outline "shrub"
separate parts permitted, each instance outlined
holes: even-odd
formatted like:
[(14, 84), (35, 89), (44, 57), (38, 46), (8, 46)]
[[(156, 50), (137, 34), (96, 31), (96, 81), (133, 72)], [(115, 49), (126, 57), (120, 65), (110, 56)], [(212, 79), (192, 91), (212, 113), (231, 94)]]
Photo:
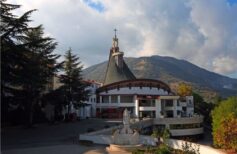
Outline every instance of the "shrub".
[(226, 117), (221, 120), (220, 125), (216, 130), (216, 131), (213, 135), (215, 136), (213, 136), (217, 144), (221, 147), (227, 149), (232, 149), (236, 151), (237, 153), (237, 118), (235, 118), (233, 112)]
[(155, 154), (170, 154), (171, 152), (171, 151), (167, 145), (163, 144), (161, 144), (157, 150), (156, 149)]
[(199, 149), (201, 147), (197, 146), (193, 146), (191, 142), (189, 142), (185, 141), (182, 145), (182, 152), (180, 153), (187, 154), (200, 154)]
[(213, 132), (212, 130), (214, 145), (220, 148), (229, 149), (235, 149), (233, 150), (237, 151), (237, 105), (237, 97), (231, 97), (221, 102), (220, 103), (212, 112), (212, 120)]

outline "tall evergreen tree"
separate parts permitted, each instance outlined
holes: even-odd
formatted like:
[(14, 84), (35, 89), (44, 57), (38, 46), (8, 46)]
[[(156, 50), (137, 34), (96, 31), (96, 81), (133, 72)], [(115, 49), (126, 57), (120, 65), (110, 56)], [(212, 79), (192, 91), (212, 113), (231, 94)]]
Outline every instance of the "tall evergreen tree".
[(29, 11), (19, 17), (12, 14), (11, 11), (20, 7), (19, 5), (7, 4), (5, 0), (1, 0), (1, 35), (1, 53), (2, 57), (1, 66), (1, 76), (2, 80), (1, 84), (2, 92), (2, 97), (1, 95), (2, 102), (6, 102), (6, 107), (10, 102), (16, 104), (20, 104), (26, 109), (29, 123), (31, 126), (33, 119), (33, 105), (39, 101), (41, 95), (45, 90), (45, 88), (50, 80), (60, 67), (60, 65), (56, 61), (60, 56), (53, 54), (57, 44), (52, 38), (42, 36), (44, 35), (42, 26), (34, 27), (29, 27), (28, 24), (30, 21), (29, 19), (30, 15), (34, 10)]
[(79, 56), (78, 58), (77, 56), (72, 54), (71, 49), (70, 49), (66, 52), (65, 56), (64, 67), (64, 74), (61, 75), (60, 80), (63, 84), (63, 86), (61, 87), (64, 91), (65, 96), (64, 97), (66, 102), (68, 106), (68, 116), (69, 114), (69, 106), (71, 102), (75, 104), (80, 104), (81, 102), (86, 100), (88, 96), (88, 92), (85, 88), (89, 85), (83, 81), (81, 71), (82, 73), (83, 66), (79, 60)]
[(28, 63), (21, 75), (25, 79), (24, 82), (23, 86), (28, 95), (27, 107), (29, 116), (29, 121), (31, 125), (33, 118), (33, 108), (34, 104), (38, 103), (43, 93), (50, 89), (47, 89), (49, 84), (51, 84), (53, 78), (57, 71), (60, 69), (61, 65), (60, 63), (57, 63), (57, 59), (61, 56), (53, 53), (55, 49), (57, 44), (52, 38), (43, 36), (44, 34), (42, 26), (39, 26), (35, 28), (30, 30), (26, 33), (25, 42), (27, 44), (26, 49), (31, 52), (29, 52), (27, 56), (29, 57)]
[[(29, 19), (30, 15), (34, 10), (29, 11), (25, 13), (19, 17), (13, 14), (12, 15), (12, 11), (18, 9), (20, 5), (9, 4), (4, 0), (0, 0), (1, 14), (0, 35), (1, 33), (1, 90), (2, 114), (2, 118), (7, 119), (6, 114), (7, 109), (9, 105), (9, 101), (16, 104), (22, 101), (22, 88), (20, 87), (22, 84), (22, 78), (20, 74), (24, 67), (24, 66), (28, 61), (26, 56), (25, 56), (27, 52), (25, 48), (26, 44), (22, 43), (22, 38), (24, 38), (25, 34), (30, 28), (27, 24), (31, 21)], [(18, 96), (17, 98), (16, 100), (16, 96)]]

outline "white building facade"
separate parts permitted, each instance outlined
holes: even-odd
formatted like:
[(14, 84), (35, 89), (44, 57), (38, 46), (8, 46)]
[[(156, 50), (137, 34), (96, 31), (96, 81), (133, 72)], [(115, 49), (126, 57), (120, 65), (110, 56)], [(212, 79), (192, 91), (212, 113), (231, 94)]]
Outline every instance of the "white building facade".
[(130, 70), (126, 64), (123, 59), (123, 52), (119, 51), (118, 43), (118, 39), (115, 33), (115, 37), (113, 39), (113, 45), (110, 50), (109, 61), (108, 63), (104, 81), (103, 86), (99, 87), (92, 96), (96, 101), (93, 113), (95, 113), (96, 117), (105, 118), (122, 118), (122, 114), (125, 108), (127, 108), (133, 118), (137, 119), (152, 118), (154, 119), (154, 126), (159, 128), (162, 127), (170, 129), (171, 134), (172, 136), (195, 135), (203, 133), (203, 126), (202, 128), (203, 116), (196, 116), (194, 113), (194, 107), (193, 96), (187, 96), (182, 98), (171, 91), (170, 87), (162, 81), (151, 79), (137, 79)]
[[(97, 89), (97, 104), (96, 102), (97, 113), (103, 113), (103, 111), (107, 111), (103, 114), (110, 112), (106, 110), (112, 109), (117, 112), (122, 111), (126, 107), (130, 112), (133, 117), (140, 118), (150, 117), (150, 118), (173, 117), (190, 117), (194, 115), (194, 111), (193, 96), (187, 96), (184, 101), (180, 101), (180, 97), (170, 92), (170, 88), (166, 84), (161, 82), (162, 81), (147, 79), (136, 79), (134, 80), (129, 80), (117, 82)], [(120, 117), (116, 114), (116, 116)], [(103, 116), (107, 115), (100, 115)]]

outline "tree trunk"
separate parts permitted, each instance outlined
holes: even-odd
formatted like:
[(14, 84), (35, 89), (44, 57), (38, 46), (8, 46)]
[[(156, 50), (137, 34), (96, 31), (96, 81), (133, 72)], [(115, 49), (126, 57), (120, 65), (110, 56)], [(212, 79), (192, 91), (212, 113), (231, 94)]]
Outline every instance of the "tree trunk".
[(35, 102), (37, 102), (37, 97), (36, 99), (32, 98), (34, 99), (30, 99), (29, 103), (28, 112), (28, 127), (31, 127), (29, 128), (33, 127), (33, 123), (34, 109)]
[(70, 112), (70, 100), (68, 104), (68, 110), (67, 119), (69, 122), (70, 118), (69, 114)]

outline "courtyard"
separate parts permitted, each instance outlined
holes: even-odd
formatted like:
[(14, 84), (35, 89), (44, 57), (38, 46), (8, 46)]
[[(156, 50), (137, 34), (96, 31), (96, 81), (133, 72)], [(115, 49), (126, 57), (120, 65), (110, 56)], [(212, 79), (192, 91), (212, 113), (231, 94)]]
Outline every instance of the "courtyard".
[(42, 153), (46, 154), (48, 153), (52, 153), (56, 151), (60, 154), (67, 153), (86, 153), (90, 150), (90, 153), (105, 153), (105, 146), (98, 145), (88, 146), (83, 146), (78, 144), (78, 138), (79, 134), (85, 133), (89, 130), (99, 130), (103, 128), (108, 127), (114, 126), (120, 124), (122, 121), (118, 120), (94, 119), (88, 119), (74, 122), (66, 123), (63, 122), (51, 125), (47, 124), (38, 124), (33, 128), (29, 129), (22, 126), (13, 127), (9, 128), (4, 128), (1, 130), (2, 142), (2, 152), (5, 154), (21, 154), (19, 153), (29, 154), (33, 153), (35, 154)]

